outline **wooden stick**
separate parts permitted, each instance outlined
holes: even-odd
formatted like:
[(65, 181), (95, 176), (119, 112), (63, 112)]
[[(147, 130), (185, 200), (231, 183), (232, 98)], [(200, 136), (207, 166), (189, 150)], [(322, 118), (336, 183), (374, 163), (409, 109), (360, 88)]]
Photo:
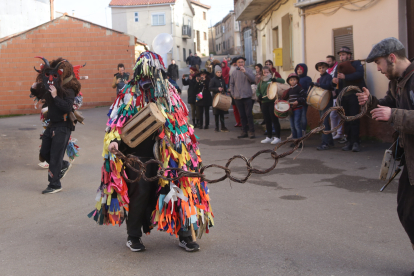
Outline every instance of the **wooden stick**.
[(196, 237), (194, 227), (192, 223), (191, 222), (191, 226), (190, 224), (192, 238), (194, 242), (196, 241)]

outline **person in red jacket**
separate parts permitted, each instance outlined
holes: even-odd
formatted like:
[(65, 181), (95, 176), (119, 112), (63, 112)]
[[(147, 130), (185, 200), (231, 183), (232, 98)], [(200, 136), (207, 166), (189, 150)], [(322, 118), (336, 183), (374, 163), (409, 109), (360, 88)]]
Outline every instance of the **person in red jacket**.
[(230, 75), (230, 69), (227, 64), (227, 62), (228, 61), (224, 60), (223, 61), (221, 64), (222, 74), (222, 78), (223, 78), (226, 85), (226, 88), (228, 88), (229, 81)]
[(276, 70), (273, 66), (273, 62), (270, 60), (266, 60), (265, 62), (265, 66), (269, 67), (271, 70), (272, 74), (274, 74), (274, 77), (277, 78), (281, 78), (281, 76)]

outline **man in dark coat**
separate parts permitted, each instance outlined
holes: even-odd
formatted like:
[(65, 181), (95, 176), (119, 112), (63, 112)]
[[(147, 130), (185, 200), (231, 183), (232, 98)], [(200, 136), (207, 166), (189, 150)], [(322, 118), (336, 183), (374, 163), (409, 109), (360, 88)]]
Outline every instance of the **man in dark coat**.
[(196, 76), (197, 81), (196, 92), (197, 93), (196, 98), (197, 113), (197, 117), (199, 121), (199, 129), (203, 129), (203, 117), (205, 117), (205, 122), (204, 129), (209, 129), (209, 110), (212, 105), (212, 98), (211, 93), (209, 89), (210, 78), (209, 77), (210, 74), (205, 70), (201, 70)]
[(191, 67), (190, 70), (190, 75), (189, 73), (187, 80), (184, 74), (182, 77), (182, 81), (183, 85), (187, 86), (188, 85), (189, 86), (187, 91), (188, 99), (188, 104), (190, 105), (191, 109), (191, 116), (193, 121), (193, 125), (195, 128), (198, 124), (197, 113), (197, 109), (195, 104), (196, 102), (196, 98), (197, 90), (196, 92), (197, 85), (197, 81), (195, 76), (198, 72), (197, 68)]
[[(404, 165), (399, 181), (397, 200), (397, 211), (400, 221), (404, 228), (409, 238), (414, 250), (414, 91), (414, 62), (407, 59), (405, 48), (401, 42), (395, 38), (391, 37), (383, 40), (374, 46), (367, 59), (367, 63), (375, 62), (378, 70), (390, 80), (386, 95), (383, 99), (378, 99), (370, 94), (367, 88), (363, 88), (363, 93), (357, 93), (359, 104), (364, 105), (368, 100), (368, 114), (375, 120), (387, 123), (397, 131), (399, 137), (397, 141), (396, 156), (402, 156), (400, 166)], [(414, 272), (410, 275), (414, 276)]]
[(189, 53), (191, 54), (187, 57), (186, 62), (186, 64), (190, 66), (188, 67), (191, 67), (193, 63), (193, 58), (194, 58), (192, 53)]
[(196, 67), (199, 71), (201, 67), (201, 58), (196, 54), (198, 53), (194, 53), (194, 55), (192, 61), (192, 66)]
[[(332, 82), (334, 87), (338, 87), (339, 93), (345, 87), (352, 85), (357, 86), (361, 89), (366, 86), (364, 78), (364, 69), (360, 61), (352, 61), (351, 64), (355, 71), (354, 73), (345, 74), (337, 71), (339, 70), (337, 69), (334, 76)], [(360, 131), (360, 119), (345, 123), (345, 133), (346, 133), (348, 142), (345, 147), (342, 148), (342, 150), (347, 151), (360, 152), (360, 147), (359, 143), (360, 139), (359, 137)], [(341, 102), (343, 107), (345, 111), (346, 116), (356, 116), (359, 112), (359, 108), (357, 96), (353, 92), (349, 95), (342, 97)], [(344, 46), (339, 50), (338, 54), (340, 57), (341, 62), (346, 62), (352, 60), (352, 53), (349, 47)]]
[(171, 79), (175, 81), (179, 78), (179, 72), (178, 65), (176, 65), (175, 60), (172, 60), (170, 65), (168, 67), (167, 72), (170, 76)]

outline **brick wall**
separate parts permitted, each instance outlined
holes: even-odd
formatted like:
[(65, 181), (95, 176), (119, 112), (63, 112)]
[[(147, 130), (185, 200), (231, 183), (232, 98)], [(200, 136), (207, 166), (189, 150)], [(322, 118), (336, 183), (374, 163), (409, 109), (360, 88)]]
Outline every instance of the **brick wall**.
[(135, 60), (134, 37), (114, 31), (68, 16), (63, 16), (20, 35), (0, 42), (0, 61), (2, 68), (0, 72), (0, 115), (40, 113), (34, 108), (33, 101), (29, 96), (29, 90), (37, 75), (33, 68), (35, 65), (39, 70), (39, 66), (42, 61), (33, 57), (42, 56), (50, 61), (56, 58), (61, 57), (68, 59), (74, 65), (87, 64), (80, 72), (80, 76), (88, 76), (89, 80), (80, 80), (84, 97), (84, 107), (108, 105), (113, 102), (116, 93), (112, 86), (113, 76), (117, 71), (117, 63), (125, 64), (126, 72), (132, 73)]

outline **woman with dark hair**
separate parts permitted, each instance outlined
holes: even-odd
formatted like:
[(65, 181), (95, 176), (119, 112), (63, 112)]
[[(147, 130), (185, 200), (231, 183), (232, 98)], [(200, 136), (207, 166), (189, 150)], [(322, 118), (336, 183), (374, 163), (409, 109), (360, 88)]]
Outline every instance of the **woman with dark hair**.
[(276, 70), (273, 66), (273, 62), (270, 60), (266, 60), (265, 62), (265, 66), (269, 67), (271, 71), (275, 78), (281, 78), (281, 76)]
[(255, 65), (255, 82), (257, 86), (260, 82), (263, 75), (263, 68), (262, 64), (259, 63)]
[(195, 91), (196, 91), (196, 99), (197, 113), (197, 117), (199, 121), (199, 129), (203, 129), (203, 113), (205, 118), (205, 122), (204, 129), (209, 129), (209, 109), (212, 104), (212, 97), (209, 88), (210, 79), (209, 74), (206, 70), (201, 70), (196, 76), (197, 83)]

